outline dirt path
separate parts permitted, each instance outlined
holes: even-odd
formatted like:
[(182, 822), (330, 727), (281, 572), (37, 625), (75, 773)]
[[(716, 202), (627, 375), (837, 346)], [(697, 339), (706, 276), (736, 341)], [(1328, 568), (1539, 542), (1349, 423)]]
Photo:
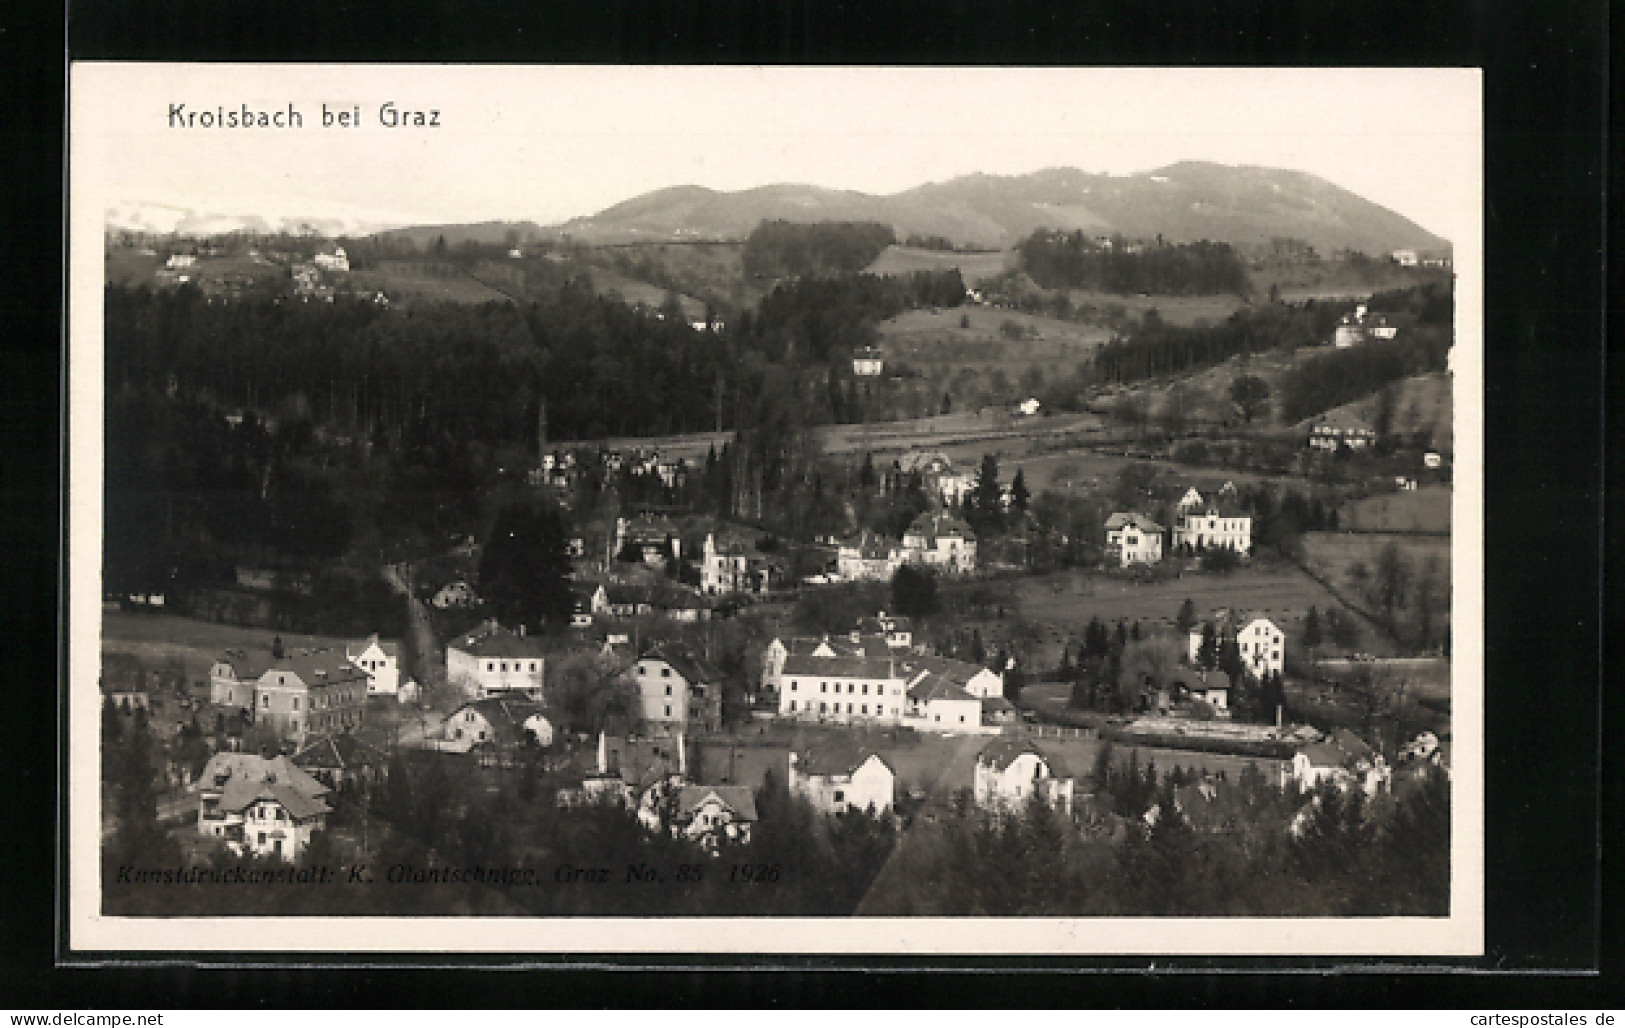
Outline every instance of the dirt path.
[(435, 637), (429, 615), (423, 604), (412, 592), (400, 565), (387, 565), (382, 570), (384, 580), (407, 599), (410, 629), (408, 643), (412, 647), (415, 676), (424, 694), (433, 693), (445, 685), (445, 661), (444, 654)]

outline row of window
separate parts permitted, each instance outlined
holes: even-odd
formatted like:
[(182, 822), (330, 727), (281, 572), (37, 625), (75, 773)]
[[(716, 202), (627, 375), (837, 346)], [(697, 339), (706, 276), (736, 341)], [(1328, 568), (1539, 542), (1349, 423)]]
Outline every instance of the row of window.
[[(311, 705), (311, 709), (322, 709), (332, 706), (335, 702), (342, 703), (354, 703), (354, 694), (349, 692), (335, 694), (320, 693), (312, 699), (316, 701)], [(271, 696), (268, 692), (261, 695), (262, 709), (269, 709)], [(300, 697), (294, 695), (291, 699), (291, 710), (297, 712), (300, 708)], [(228, 702), (232, 699), (229, 689), (227, 695)]]
[[(855, 694), (860, 692), (864, 695), (869, 695), (869, 683), (856, 683), (847, 682), (846, 687), (847, 694)], [(820, 681), (820, 693), (831, 692), (840, 693), (842, 683), (835, 681), (833, 691), (829, 687), (831, 683), (824, 681)], [(875, 687), (875, 695), (882, 697), (885, 693), (884, 686), (877, 683)], [(790, 692), (798, 691), (798, 680), (793, 678), (790, 681)], [(900, 688), (894, 688), (892, 691), (894, 696), (900, 694)]]
[[(839, 714), (843, 712), (839, 703), (828, 704), (824, 702), (818, 702), (818, 713), (822, 714), (829, 713)], [(868, 704), (858, 704), (859, 709), (855, 711), (853, 703), (847, 703), (845, 713), (849, 714), (858, 713), (866, 716), (870, 713)], [(886, 716), (886, 708), (881, 704), (875, 704), (874, 716)], [(788, 710), (795, 713), (798, 709), (797, 700), (790, 700)], [(891, 711), (891, 716), (901, 716), (901, 709), (894, 707)], [(811, 700), (804, 709), (807, 713), (812, 711)]]
[[(538, 661), (528, 661), (528, 668), (524, 666), (526, 661), (514, 661), (512, 671), (517, 672), (536, 672), (538, 668)], [(486, 669), (490, 673), (498, 670), (498, 665), (500, 662), (500, 672), (509, 672), (509, 661), (488, 661)]]

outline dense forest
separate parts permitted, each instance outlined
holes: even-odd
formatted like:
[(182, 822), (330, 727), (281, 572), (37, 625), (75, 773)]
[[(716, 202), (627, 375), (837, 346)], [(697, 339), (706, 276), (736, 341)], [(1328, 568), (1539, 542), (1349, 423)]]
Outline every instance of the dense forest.
[(1036, 284), (1048, 289), (1079, 288), (1119, 294), (1196, 295), (1230, 293), (1246, 295), (1250, 287), (1245, 265), (1228, 243), (1204, 241), (1186, 244), (1157, 243), (1138, 248), (1119, 238), (1104, 244), (1079, 230), (1071, 233), (1040, 230), (1016, 245), (1026, 271)]
[(832, 275), (856, 273), (869, 265), (888, 247), (897, 241), (889, 226), (871, 222), (832, 222), (802, 223), (774, 220), (760, 222), (747, 238), (742, 257), (745, 275), (752, 277), (783, 278), (811, 275)]
[(1310, 303), (1301, 307), (1280, 304), (1240, 310), (1221, 323), (1209, 325), (1176, 326), (1148, 316), (1137, 330), (1126, 336), (1115, 338), (1097, 351), (1094, 358), (1095, 379), (1103, 383), (1127, 383), (1154, 376), (1175, 374), (1221, 363), (1230, 358), (1285, 347), (1307, 346), (1329, 337), (1339, 318), (1354, 306), (1350, 303)]

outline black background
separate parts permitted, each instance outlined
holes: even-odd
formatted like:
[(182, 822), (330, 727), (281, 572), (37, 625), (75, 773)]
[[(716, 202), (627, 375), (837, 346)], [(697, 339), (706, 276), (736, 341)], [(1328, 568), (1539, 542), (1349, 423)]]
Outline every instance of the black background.
[[(873, 1005), (1317, 1006), (1620, 1007), (1617, 973), (1619, 893), (1604, 891), (1603, 841), (1617, 842), (1622, 803), (1614, 738), (1606, 784), (1599, 777), (1605, 633), (1625, 623), (1610, 594), (1606, 622), (1601, 568), (1618, 552), (1618, 527), (1604, 533), (1604, 137), (1608, 8), (1601, 2), (1373, 0), (1087, 0), (1071, 3), (868, 0), (850, 3), (614, 0), (506, 4), (295, 2), (105, 0), (0, 9), (0, 124), (6, 127), (0, 303), (5, 571), (0, 723), (6, 732), (0, 909), (7, 955), (0, 967), (0, 1006), (59, 1008), (308, 1005), (326, 1006)], [(360, 968), (325, 973), (279, 961), (257, 968), (65, 968), (65, 904), (57, 885), (65, 741), (59, 721), (59, 546), (64, 534), (60, 436), (65, 41), (74, 60), (743, 63), (801, 64), (1483, 66), (1486, 143), (1485, 475), (1487, 957), (1424, 968), (1335, 966), (1292, 961), (1151, 961), (969, 961), (958, 965), (1010, 973), (922, 977), (922, 962), (883, 957), (846, 960), (767, 958), (786, 972), (743, 973), (735, 960), (684, 960), (710, 971), (564, 970), (520, 975), (461, 969), (454, 984), (423, 970)], [(610, 957), (606, 964), (651, 966), (662, 962)]]

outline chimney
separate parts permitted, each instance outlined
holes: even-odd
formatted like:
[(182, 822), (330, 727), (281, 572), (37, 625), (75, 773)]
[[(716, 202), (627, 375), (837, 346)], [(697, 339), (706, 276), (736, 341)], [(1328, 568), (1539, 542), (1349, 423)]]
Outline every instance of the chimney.
[(522, 621), (518, 627), (518, 635), (522, 638), (524, 638), (526, 634), (526, 626)]

